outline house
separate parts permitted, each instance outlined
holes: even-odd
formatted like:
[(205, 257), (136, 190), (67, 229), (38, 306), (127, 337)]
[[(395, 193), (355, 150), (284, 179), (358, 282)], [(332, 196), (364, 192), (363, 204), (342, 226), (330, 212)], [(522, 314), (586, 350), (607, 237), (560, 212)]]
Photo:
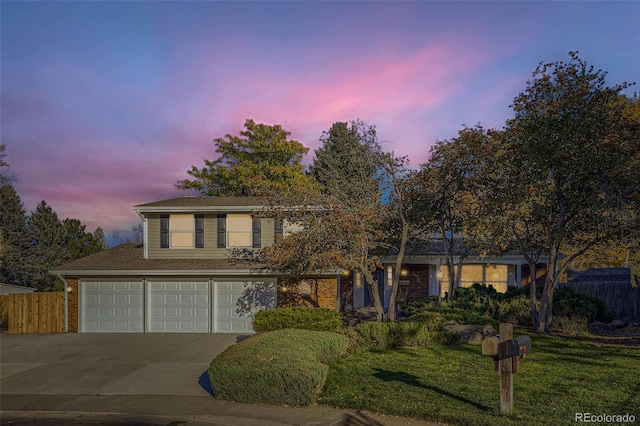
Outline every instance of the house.
[(182, 197), (133, 206), (143, 221), (143, 244), (124, 244), (62, 265), (50, 271), (65, 281), (67, 288), (68, 332), (182, 332), (195, 333), (228, 332), (237, 333), (252, 332), (251, 320), (257, 310), (285, 306), (302, 305), (338, 309), (339, 281), (335, 273), (322, 276), (313, 276), (299, 282), (292, 282), (273, 272), (264, 264), (232, 255), (234, 249), (248, 251), (271, 245), (278, 235), (286, 235), (287, 228), (273, 219), (252, 217), (250, 213), (264, 207), (256, 197)]
[[(252, 319), (256, 310), (299, 305), (340, 310), (372, 306), (371, 297), (361, 274), (351, 271), (331, 272), (294, 282), (245, 254), (273, 244), (276, 238), (298, 230), (294, 225), (263, 217), (253, 217), (251, 213), (265, 208), (258, 197), (180, 197), (133, 206), (143, 221), (143, 244), (127, 243), (65, 264), (50, 270), (66, 283), (67, 328), (69, 332), (177, 332), (200, 333), (223, 332), (239, 333), (252, 332)], [(445, 291), (446, 271), (442, 247), (433, 244), (418, 253), (406, 255), (402, 267), (398, 301), (407, 301), (436, 295)], [(480, 258), (469, 254), (462, 269), (462, 286), (469, 286), (476, 282), (493, 286), (499, 291), (506, 291), (508, 285), (521, 285), (526, 282), (528, 267), (520, 255), (507, 255), (497, 258)], [(383, 258), (383, 269), (376, 271), (375, 276), (384, 306), (388, 308), (395, 257)]]
[[(448, 271), (444, 254), (443, 242), (437, 239), (424, 246), (406, 253), (403, 260), (397, 297), (397, 302), (407, 302), (438, 295), (439, 291), (443, 297), (448, 290)], [(520, 253), (508, 253), (498, 256), (481, 256), (474, 253), (470, 253), (456, 245), (453, 251), (456, 268), (461, 256), (464, 256), (461, 274), (461, 287), (469, 287), (476, 283), (491, 287), (504, 294), (510, 286), (521, 287), (528, 285), (531, 281), (529, 266)], [(341, 305), (356, 308), (374, 306), (361, 274), (345, 271), (341, 277)], [(396, 255), (390, 255), (382, 259), (383, 270), (376, 271), (375, 277), (378, 283), (378, 289), (385, 309), (388, 308), (392, 289), (393, 271), (395, 267)], [(547, 266), (545, 262), (536, 265), (536, 282), (544, 282)]]
[(34, 288), (17, 285), (2, 283), (0, 283), (0, 296), (5, 295), (16, 293), (31, 293), (36, 292)]

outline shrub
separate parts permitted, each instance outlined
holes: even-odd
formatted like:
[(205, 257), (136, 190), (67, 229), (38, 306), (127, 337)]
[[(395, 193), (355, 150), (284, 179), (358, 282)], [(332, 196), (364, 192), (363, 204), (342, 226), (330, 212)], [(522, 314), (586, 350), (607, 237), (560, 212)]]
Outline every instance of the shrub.
[(433, 313), (425, 313), (399, 322), (369, 323), (361, 323), (343, 333), (351, 339), (350, 349), (354, 351), (359, 350), (383, 350), (410, 347), (426, 346), (430, 344), (452, 344), (457, 340), (458, 336), (445, 330), (443, 316)]
[(337, 333), (302, 330), (286, 329), (257, 335), (230, 347), (212, 361), (208, 371), (215, 398), (247, 403), (263, 403), (280, 405), (303, 406), (312, 404), (323, 387), (328, 371), (328, 363), (347, 352), (349, 341), (346, 337)]
[(530, 300), (528, 296), (524, 295), (519, 295), (519, 296), (500, 302), (499, 317), (500, 321), (524, 326), (531, 326)]
[(264, 310), (257, 313), (253, 322), (253, 330), (259, 333), (287, 329), (302, 329), (320, 331), (331, 331), (336, 332), (341, 328), (342, 320), (339, 314), (335, 311), (325, 308), (292, 307), (288, 308), (279, 308), (272, 310)]
[(576, 293), (568, 287), (564, 287), (556, 290), (555, 289), (553, 301), (553, 314), (559, 316), (581, 316), (589, 323), (595, 321), (610, 322), (613, 318), (613, 314), (608, 311), (604, 302), (592, 295), (587, 293)]
[(578, 315), (573, 315), (569, 316), (552, 316), (552, 328), (560, 330), (564, 334), (574, 336), (580, 335), (587, 332), (588, 325), (588, 321), (585, 317)]

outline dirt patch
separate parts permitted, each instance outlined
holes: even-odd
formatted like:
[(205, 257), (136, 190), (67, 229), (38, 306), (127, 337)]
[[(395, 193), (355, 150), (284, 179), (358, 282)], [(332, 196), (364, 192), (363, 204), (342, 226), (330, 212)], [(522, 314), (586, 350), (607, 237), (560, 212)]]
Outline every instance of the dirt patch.
[(597, 343), (620, 346), (640, 347), (640, 326), (636, 325), (625, 325), (594, 323), (589, 326), (589, 331), (593, 336), (593, 341)]

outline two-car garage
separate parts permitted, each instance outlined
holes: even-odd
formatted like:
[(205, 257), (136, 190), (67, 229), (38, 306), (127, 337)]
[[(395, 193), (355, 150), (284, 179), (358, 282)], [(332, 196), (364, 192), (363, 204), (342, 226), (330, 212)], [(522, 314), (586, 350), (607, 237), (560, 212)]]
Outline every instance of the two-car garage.
[(222, 332), (242, 333), (253, 332), (251, 323), (254, 313), (260, 309), (271, 309), (275, 307), (276, 279), (263, 279), (258, 282), (238, 279), (169, 279), (103, 280), (81, 280), (79, 287), (79, 317), (80, 332), (156, 332), (165, 333), (174, 332), (197, 333)]

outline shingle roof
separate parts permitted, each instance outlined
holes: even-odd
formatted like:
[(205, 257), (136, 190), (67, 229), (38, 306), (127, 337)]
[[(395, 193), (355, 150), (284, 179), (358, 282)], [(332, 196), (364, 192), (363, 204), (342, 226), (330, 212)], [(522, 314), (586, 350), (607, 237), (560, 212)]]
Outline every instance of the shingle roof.
[(68, 274), (72, 273), (83, 274), (88, 274), (99, 271), (103, 273), (111, 272), (120, 274), (126, 272), (169, 272), (173, 273), (185, 270), (185, 273), (198, 271), (214, 273), (217, 271), (250, 270), (265, 269), (266, 265), (260, 263), (228, 259), (193, 258), (181, 259), (143, 259), (143, 245), (135, 243), (126, 243), (62, 265), (51, 270), (51, 272)]
[(263, 205), (259, 197), (204, 197), (185, 196), (136, 205), (133, 208), (158, 207), (207, 207), (230, 206), (254, 206)]

